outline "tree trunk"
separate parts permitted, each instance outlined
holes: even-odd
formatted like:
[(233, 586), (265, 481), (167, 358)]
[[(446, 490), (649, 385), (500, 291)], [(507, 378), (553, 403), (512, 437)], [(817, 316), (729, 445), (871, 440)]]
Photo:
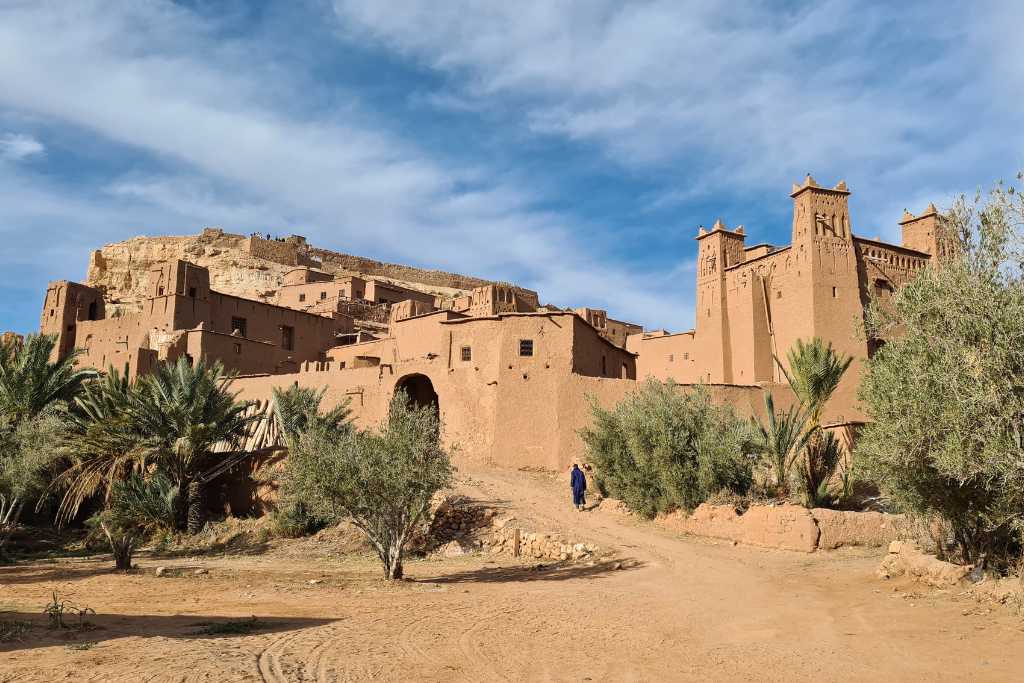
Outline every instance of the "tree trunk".
[(403, 551), (402, 544), (396, 542), (387, 547), (384, 563), (385, 578), (389, 580), (398, 580), (403, 578), (403, 564), (402, 566)]
[(191, 535), (197, 534), (202, 529), (205, 522), (205, 511), (203, 506), (202, 487), (199, 481), (193, 481), (188, 485), (187, 520), (187, 532)]
[(109, 544), (111, 548), (117, 570), (126, 571), (132, 569), (132, 559), (135, 539), (133, 534), (129, 532), (123, 533), (112, 533), (105, 523), (101, 523), (101, 528), (106, 536)]
[(133, 544), (130, 540), (122, 538), (117, 544), (112, 544), (116, 570), (126, 571), (132, 569)]

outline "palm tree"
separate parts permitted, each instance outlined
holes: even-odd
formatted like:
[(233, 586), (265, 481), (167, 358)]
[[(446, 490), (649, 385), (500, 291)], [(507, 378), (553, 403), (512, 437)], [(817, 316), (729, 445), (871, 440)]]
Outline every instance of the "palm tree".
[(298, 437), (301, 433), (314, 426), (337, 431), (351, 428), (348, 420), (351, 414), (349, 399), (330, 410), (321, 413), (320, 408), (326, 389), (317, 390), (305, 387), (292, 386), (285, 390), (273, 388), (274, 413), (284, 439), (290, 441)]
[(82, 504), (102, 491), (104, 503), (109, 501), (114, 485), (132, 474), (145, 471), (147, 450), (143, 446), (144, 436), (132, 413), (138, 403), (137, 386), (130, 383), (127, 375), (121, 375), (111, 366), (101, 379), (86, 384), (81, 394), (75, 401), (69, 417), (69, 434), (62, 451), (69, 463), (54, 479), (50, 487), (65, 491), (57, 511), (57, 523), (65, 523), (76, 516)]
[(776, 357), (776, 361), (804, 409), (808, 411), (809, 426), (813, 428), (820, 425), (821, 414), (826, 404), (837, 388), (843, 375), (852, 361), (852, 357), (844, 357), (836, 352), (830, 343), (827, 344), (815, 336), (808, 344), (799, 339), (787, 353), (789, 367), (788, 371)]
[(146, 533), (174, 528), (179, 491), (162, 472), (147, 478), (135, 474), (114, 484), (107, 507), (90, 519), (90, 523), (100, 527), (107, 539), (113, 553), (116, 569), (131, 570), (133, 553), (138, 542)]
[(802, 435), (804, 455), (800, 470), (800, 477), (807, 507), (812, 507), (821, 503), (827, 496), (828, 484), (840, 461), (841, 447), (832, 434), (822, 432), (821, 416), (828, 401), (836, 390), (852, 359), (836, 352), (832, 346), (815, 337), (808, 344), (799, 339), (787, 354), (789, 370), (776, 360), (807, 416)]
[(48, 335), (28, 335), (23, 345), (0, 344), (0, 414), (11, 424), (37, 415), (48, 406), (59, 401), (69, 402), (76, 396), (85, 381), (96, 376), (96, 371), (89, 369), (79, 369), (74, 366), (80, 353), (76, 350), (62, 359), (51, 363), (50, 358), (56, 343), (56, 337)]
[[(156, 372), (139, 380), (137, 395), (131, 413), (142, 436), (142, 449), (148, 459), (178, 487), (183, 513), (187, 508), (187, 522), (189, 533), (197, 533), (202, 523), (202, 474), (210, 459), (210, 450), (217, 443), (237, 444), (256, 416), (246, 414), (248, 403), (237, 401), (237, 395), (228, 391), (231, 379), (220, 362), (208, 366), (202, 359), (193, 365), (184, 357), (175, 363), (160, 365)], [(179, 513), (179, 527), (182, 520)]]
[(793, 406), (786, 412), (776, 412), (772, 395), (766, 392), (764, 399), (767, 418), (765, 423), (755, 422), (760, 436), (760, 447), (762, 454), (768, 458), (775, 478), (775, 487), (777, 491), (784, 492), (788, 489), (789, 473), (795, 460), (799, 457), (811, 434), (805, 428), (808, 418), (802, 407), (798, 404)]

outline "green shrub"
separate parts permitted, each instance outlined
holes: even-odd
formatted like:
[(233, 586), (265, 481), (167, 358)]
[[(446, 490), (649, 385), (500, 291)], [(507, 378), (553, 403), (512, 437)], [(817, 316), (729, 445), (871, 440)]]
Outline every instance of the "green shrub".
[(598, 484), (610, 495), (621, 499), (631, 510), (648, 517), (677, 508), (693, 509), (711, 495), (723, 490), (745, 495), (751, 486), (753, 466), (753, 437), (749, 424), (735, 416), (731, 409), (712, 405), (708, 391), (700, 387), (685, 391), (671, 381), (667, 385), (650, 379), (609, 411), (592, 402), (593, 425), (581, 431), (590, 463), (595, 467)]

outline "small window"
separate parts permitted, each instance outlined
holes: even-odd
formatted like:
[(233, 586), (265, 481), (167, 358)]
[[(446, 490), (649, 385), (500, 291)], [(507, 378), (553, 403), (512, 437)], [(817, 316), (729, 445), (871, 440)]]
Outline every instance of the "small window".
[(237, 354), (241, 354), (242, 352), (242, 345), (239, 343), (234, 343), (233, 347), (234, 349), (234, 353)]
[(67, 330), (68, 332), (72, 332), (75, 330), (75, 326), (73, 324), (67, 326)]
[(781, 290), (778, 290), (776, 293), (776, 298), (779, 299), (781, 298), (782, 294)]
[(461, 361), (467, 362), (472, 360), (472, 354), (470, 346), (461, 346)]
[(684, 353), (683, 358), (684, 360), (688, 360), (689, 359), (689, 355), (688, 353)]
[(522, 357), (532, 357), (534, 354), (534, 347), (532, 339), (521, 339), (519, 342), (519, 355)]
[(245, 318), (237, 317), (232, 317), (231, 324), (232, 333), (236, 332), (243, 337), (247, 337), (247, 321)]
[(300, 293), (299, 296), (299, 302), (303, 302), (306, 300), (306, 296), (304, 293)]
[(189, 293), (189, 297), (194, 298), (197, 296), (197, 291), (195, 287), (190, 287), (188, 291)]
[(290, 351), (294, 349), (294, 328), (290, 326), (282, 326), (282, 348)]
[(669, 354), (668, 359), (669, 362), (674, 362), (674, 354)]
[(602, 358), (602, 375), (605, 376), (607, 375), (607, 357), (603, 355)]
[(194, 358), (189, 354), (185, 354), (185, 358), (187, 362), (190, 366), (194, 366)]
[(94, 301), (89, 304), (88, 309), (88, 320), (92, 321), (97, 319), (97, 302)]
[(163, 288), (162, 286), (158, 288), (158, 296), (163, 296), (164, 294), (164, 286)]
[(837, 298), (837, 287), (832, 287), (832, 296), (833, 298)]
[(320, 298), (321, 300), (325, 300), (327, 297), (327, 292), (323, 291), (320, 294)]

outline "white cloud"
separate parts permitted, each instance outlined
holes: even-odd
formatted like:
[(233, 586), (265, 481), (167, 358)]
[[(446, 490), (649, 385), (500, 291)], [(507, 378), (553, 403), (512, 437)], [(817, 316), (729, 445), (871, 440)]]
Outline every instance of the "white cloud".
[(0, 135), (0, 159), (12, 161), (21, 161), (28, 158), (36, 156), (42, 156), (45, 152), (45, 146), (32, 136), (22, 134), (10, 133)]

